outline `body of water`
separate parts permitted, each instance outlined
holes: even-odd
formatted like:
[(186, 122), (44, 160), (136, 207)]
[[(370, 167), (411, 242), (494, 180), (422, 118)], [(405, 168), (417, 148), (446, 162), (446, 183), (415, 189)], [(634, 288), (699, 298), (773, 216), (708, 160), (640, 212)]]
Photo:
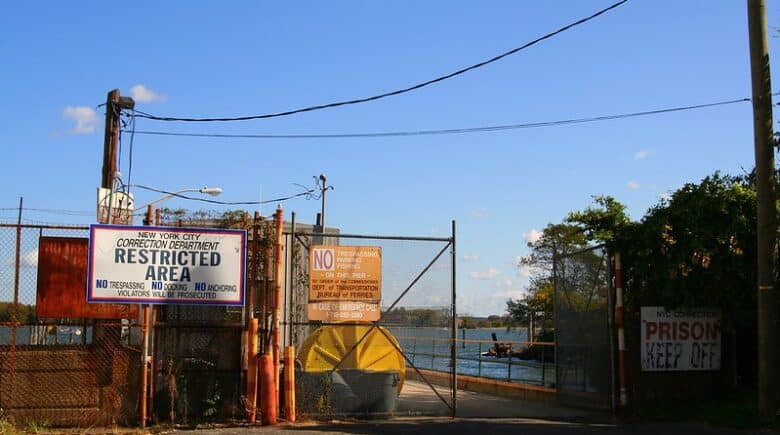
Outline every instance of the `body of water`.
[[(499, 358), (481, 355), (493, 347), (492, 334), (495, 333), (499, 342), (526, 342), (528, 332), (524, 329), (489, 328), (465, 329), (465, 341), (462, 341), (463, 331), (458, 331), (456, 371), (461, 374), (514, 382), (550, 386), (555, 384), (555, 368), (553, 362), (524, 361), (513, 358)], [(390, 327), (389, 329), (397, 338), (404, 352), (417, 368), (451, 372), (450, 330), (446, 328), (430, 328)], [(513, 349), (518, 350), (526, 346), (520, 343), (513, 343)], [(412, 370), (407, 361), (407, 370)]]

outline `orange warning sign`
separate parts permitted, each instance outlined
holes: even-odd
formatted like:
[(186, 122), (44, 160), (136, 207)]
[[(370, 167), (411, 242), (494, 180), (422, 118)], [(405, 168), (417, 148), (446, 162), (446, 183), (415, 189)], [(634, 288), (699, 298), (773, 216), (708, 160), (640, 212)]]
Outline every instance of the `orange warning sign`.
[(381, 301), (381, 248), (369, 246), (338, 246), (318, 245), (311, 248), (309, 259), (310, 285), (309, 302), (330, 301), (344, 301), (377, 302)]
[(345, 321), (358, 322), (377, 321), (380, 317), (381, 311), (379, 303), (369, 302), (345, 301), (328, 301), (326, 302), (316, 302), (308, 304), (308, 319), (333, 322)]

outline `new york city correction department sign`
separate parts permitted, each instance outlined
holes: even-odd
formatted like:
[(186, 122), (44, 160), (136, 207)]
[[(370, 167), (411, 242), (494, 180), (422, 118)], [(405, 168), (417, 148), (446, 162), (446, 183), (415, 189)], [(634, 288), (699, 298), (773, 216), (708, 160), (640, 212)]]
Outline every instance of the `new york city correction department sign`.
[(242, 230), (202, 229), (138, 226), (90, 225), (87, 296), (88, 302), (170, 304), (244, 305), (246, 232)]

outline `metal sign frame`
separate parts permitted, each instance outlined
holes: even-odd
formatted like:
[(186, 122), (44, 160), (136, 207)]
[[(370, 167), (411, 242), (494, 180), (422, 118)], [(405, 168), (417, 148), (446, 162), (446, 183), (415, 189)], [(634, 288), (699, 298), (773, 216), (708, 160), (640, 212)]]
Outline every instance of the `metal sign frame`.
[[(246, 244), (247, 236), (245, 230), (169, 227), (138, 226), (110, 225), (94, 224), (90, 227), (89, 253), (87, 275), (87, 303), (126, 303), (192, 305), (243, 306), (245, 300), (246, 278)], [(235, 298), (225, 298), (205, 299), (185, 297), (169, 297), (165, 284), (173, 284), (171, 280), (160, 278), (150, 281), (145, 277), (136, 279), (133, 284), (148, 283), (149, 291), (155, 290), (167, 294), (151, 297), (137, 295), (124, 297), (120, 296), (103, 297), (95, 295), (96, 287), (105, 286), (107, 279), (103, 278), (98, 279), (95, 275), (96, 267), (96, 234), (100, 231), (110, 231), (133, 232), (155, 234), (151, 240), (162, 242), (166, 240), (156, 240), (156, 234), (170, 234), (171, 240), (178, 240), (178, 236), (183, 234), (230, 237), (239, 237), (238, 246), (234, 246), (239, 257), (234, 263), (237, 268), (238, 280), (230, 281), (229, 285), (236, 284)], [(199, 282), (195, 281), (184, 284), (179, 283), (175, 288), (174, 293), (185, 291), (190, 293), (200, 291), (207, 291), (211, 284), (228, 285), (223, 283)], [(219, 251), (219, 245), (209, 245), (209, 249), (201, 249), (202, 252), (220, 253), (220, 258), (223, 251)], [(180, 251), (172, 247), (171, 252), (186, 252), (185, 247)], [(196, 266), (193, 273), (198, 273)], [(202, 276), (205, 274), (198, 274), (193, 276)], [(216, 293), (228, 293), (222, 291)], [(100, 280), (101, 286), (97, 285)]]

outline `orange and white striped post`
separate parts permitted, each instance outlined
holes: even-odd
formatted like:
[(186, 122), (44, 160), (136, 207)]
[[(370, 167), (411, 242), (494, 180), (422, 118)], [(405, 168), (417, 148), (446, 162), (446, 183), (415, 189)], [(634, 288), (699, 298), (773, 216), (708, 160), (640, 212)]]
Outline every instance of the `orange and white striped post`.
[(295, 386), (295, 348), (292, 346), (286, 346), (284, 356), (284, 375), (285, 409), (285, 415), (288, 421), (292, 423), (296, 421)]
[(619, 378), (619, 398), (621, 407), (627, 407), (627, 401), (626, 375), (625, 364), (625, 335), (624, 328), (625, 326), (623, 300), (623, 281), (621, 259), (620, 253), (616, 252), (614, 257), (615, 265), (615, 286), (616, 290), (615, 311), (615, 316), (618, 338), (618, 356)]

